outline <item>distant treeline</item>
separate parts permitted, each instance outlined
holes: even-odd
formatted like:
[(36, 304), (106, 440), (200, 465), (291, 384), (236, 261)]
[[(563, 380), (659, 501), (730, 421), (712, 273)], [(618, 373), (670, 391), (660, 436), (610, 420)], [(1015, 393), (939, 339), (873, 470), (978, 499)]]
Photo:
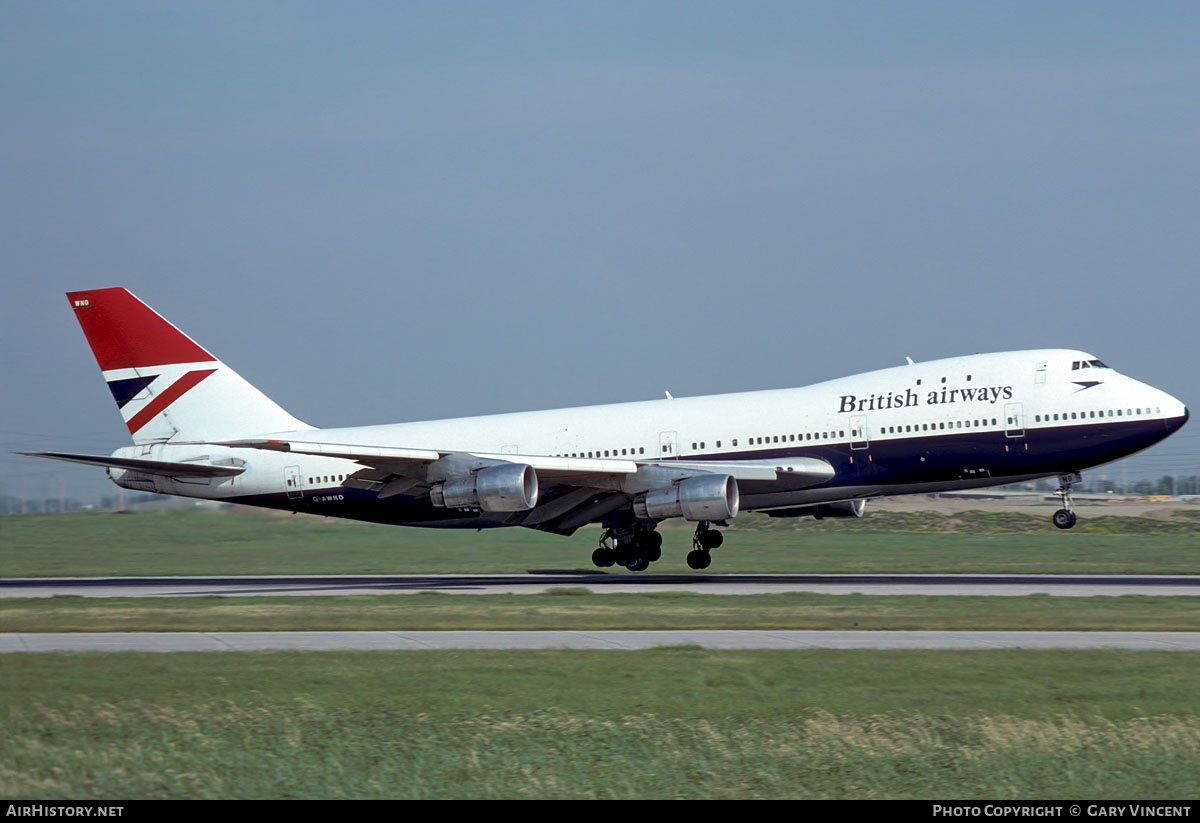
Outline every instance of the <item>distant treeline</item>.
[[(980, 501), (981, 509), (950, 514), (933, 511), (873, 511), (868, 503), (865, 515), (860, 519), (815, 520), (811, 517), (777, 518), (758, 513), (739, 516), (733, 524), (738, 530), (795, 530), (821, 532), (980, 534), (1000, 535), (1009, 534), (1048, 534), (1061, 533), (1052, 526), (1048, 505), (1046, 517), (1030, 513), (986, 511), (986, 501)], [(1078, 525), (1072, 530), (1072, 534), (1127, 535), (1200, 536), (1200, 509), (1194, 511), (1186, 510), (1169, 519), (1150, 517), (1104, 515), (1102, 505), (1082, 508)]]
[[(1122, 483), (1112, 478), (1104, 479), (1091, 476), (1085, 471), (1082, 483), (1074, 484), (1073, 493), (1110, 494), (1118, 494), (1142, 496), (1151, 495), (1200, 495), (1200, 475), (1178, 476), (1165, 475), (1156, 480), (1144, 479), (1129, 482), (1122, 487)], [(1053, 480), (1042, 480), (1037, 482), (1004, 487), (1014, 490), (1031, 490), (1051, 492), (1059, 485)]]
[(165, 502), (170, 499), (158, 495), (137, 493), (126, 495), (123, 503), (118, 495), (103, 496), (97, 501), (87, 502), (72, 498), (21, 498), (13, 496), (0, 496), (0, 515), (15, 514), (45, 514), (67, 512), (98, 511), (114, 511), (121, 507), (156, 502)]

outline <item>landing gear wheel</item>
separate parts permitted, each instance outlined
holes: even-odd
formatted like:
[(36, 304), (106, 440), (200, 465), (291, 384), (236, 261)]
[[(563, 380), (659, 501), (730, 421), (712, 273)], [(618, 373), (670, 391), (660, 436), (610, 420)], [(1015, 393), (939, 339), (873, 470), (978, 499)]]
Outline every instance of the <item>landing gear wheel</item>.
[(630, 568), (639, 559), (639, 554), (632, 544), (632, 542), (626, 541), (617, 544), (614, 550), (614, 559), (617, 564)]
[(1077, 523), (1077, 516), (1072, 512), (1066, 509), (1060, 509), (1053, 514), (1053, 522), (1056, 527), (1060, 529), (1070, 529)]
[(662, 554), (661, 548), (662, 542), (662, 537), (657, 531), (649, 530), (640, 532), (637, 534), (634, 541), (637, 548), (644, 556), (648, 562), (654, 562), (660, 559)]
[(700, 570), (708, 568), (711, 563), (711, 556), (707, 551), (699, 550), (693, 550), (687, 554), (686, 561), (689, 567), (693, 569)]
[(608, 528), (602, 533), (599, 546), (593, 553), (592, 558), (595, 565), (602, 567), (618, 565), (632, 571), (644, 571), (654, 562), (661, 558), (662, 537), (655, 529), (655, 524), (642, 522), (643, 523), (621, 524)]
[(616, 560), (615, 554), (613, 550), (605, 547), (598, 547), (592, 554), (592, 561), (595, 566), (603, 568), (611, 567), (615, 564)]
[(1077, 518), (1072, 509), (1071, 489), (1074, 484), (1081, 482), (1082, 478), (1078, 472), (1067, 474), (1059, 476), (1060, 486), (1054, 493), (1063, 499), (1063, 508), (1054, 513), (1052, 520), (1055, 526), (1060, 529), (1070, 529), (1076, 524)]
[[(706, 552), (721, 546), (723, 542), (723, 535), (715, 529), (713, 529), (709, 521), (702, 521), (697, 524), (693, 537), (693, 545), (695, 549)], [(725, 525), (722, 521), (721, 525)]]

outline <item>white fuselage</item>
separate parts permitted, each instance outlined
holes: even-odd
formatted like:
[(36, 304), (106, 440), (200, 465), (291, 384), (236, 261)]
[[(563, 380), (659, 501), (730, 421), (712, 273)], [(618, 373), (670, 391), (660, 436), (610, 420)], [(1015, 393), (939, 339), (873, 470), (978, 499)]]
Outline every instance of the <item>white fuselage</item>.
[[(295, 437), (355, 447), (401, 447), (473, 454), (555, 456), (569, 459), (653, 461), (738, 461), (810, 456), (831, 462), (837, 476), (815, 487), (798, 488), (786, 480), (743, 484), (742, 510), (996, 484), (1084, 469), (1145, 448), (1178, 428), (1188, 416), (1183, 403), (1164, 392), (1113, 371), (1082, 351), (1037, 350), (968, 356), (895, 367), (798, 388), (349, 428), (257, 433), (266, 439)], [(244, 475), (186, 481), (109, 470), (115, 481), (130, 487), (212, 499), (225, 499), (384, 521), (421, 523), (420, 517), (336, 511), (353, 496), (346, 480), (364, 467), (354, 460), (200, 445), (148, 444), (119, 450), (115, 455), (174, 461), (243, 461)], [(389, 501), (393, 508), (415, 502), (400, 498)]]

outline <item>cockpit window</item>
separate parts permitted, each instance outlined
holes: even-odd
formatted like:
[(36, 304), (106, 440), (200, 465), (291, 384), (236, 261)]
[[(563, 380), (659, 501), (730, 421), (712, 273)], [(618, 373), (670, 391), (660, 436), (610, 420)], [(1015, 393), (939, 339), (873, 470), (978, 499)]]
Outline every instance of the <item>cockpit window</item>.
[(1092, 368), (1110, 368), (1100, 360), (1094, 359), (1088, 362)]
[(1086, 369), (1091, 368), (1110, 368), (1097, 358), (1092, 360), (1084, 361), (1073, 361), (1072, 370)]

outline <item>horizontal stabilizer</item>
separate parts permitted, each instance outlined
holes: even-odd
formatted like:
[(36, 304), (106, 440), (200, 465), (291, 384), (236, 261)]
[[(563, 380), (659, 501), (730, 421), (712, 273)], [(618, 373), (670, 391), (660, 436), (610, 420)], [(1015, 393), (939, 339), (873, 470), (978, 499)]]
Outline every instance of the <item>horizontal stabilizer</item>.
[(170, 477), (232, 477), (243, 473), (245, 469), (239, 466), (221, 466), (203, 463), (183, 462), (175, 462), (52, 452), (17, 452), (21, 454), (83, 464), (136, 471), (146, 474)]

